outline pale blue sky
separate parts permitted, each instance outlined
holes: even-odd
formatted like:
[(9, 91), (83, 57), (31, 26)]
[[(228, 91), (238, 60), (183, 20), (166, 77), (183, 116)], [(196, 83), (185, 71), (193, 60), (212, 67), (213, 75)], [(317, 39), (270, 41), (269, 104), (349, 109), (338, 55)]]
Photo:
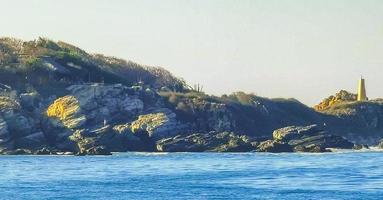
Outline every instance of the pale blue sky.
[(42, 36), (57, 40), (63, 40), (78, 46), (92, 53), (101, 53), (126, 59), (149, 65), (164, 66), (177, 76), (182, 77), (191, 84), (198, 83), (203, 84), (206, 92), (218, 95), (240, 90), (268, 97), (294, 97), (306, 104), (312, 105), (343, 88), (355, 92), (358, 78), (362, 74), (366, 77), (367, 91), (370, 98), (383, 97), (383, 92), (380, 87), (383, 83), (383, 1), (377, 0), (203, 0), (196, 1), (176, 0), (67, 0), (63, 1), (45, 0), (0, 0), (0, 36), (10, 36), (28, 40)]

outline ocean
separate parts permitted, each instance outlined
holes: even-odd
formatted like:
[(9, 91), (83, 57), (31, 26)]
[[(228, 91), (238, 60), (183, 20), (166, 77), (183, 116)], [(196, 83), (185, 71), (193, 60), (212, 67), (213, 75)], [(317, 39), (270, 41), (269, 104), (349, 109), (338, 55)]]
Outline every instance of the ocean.
[(381, 199), (383, 195), (383, 152), (365, 151), (367, 152), (307, 153), (282, 153), (278, 154), (266, 153), (116, 153), (111, 156), (0, 156), (0, 199), (90, 199), (106, 199), (110, 200), (119, 199), (230, 199), (334, 199)]

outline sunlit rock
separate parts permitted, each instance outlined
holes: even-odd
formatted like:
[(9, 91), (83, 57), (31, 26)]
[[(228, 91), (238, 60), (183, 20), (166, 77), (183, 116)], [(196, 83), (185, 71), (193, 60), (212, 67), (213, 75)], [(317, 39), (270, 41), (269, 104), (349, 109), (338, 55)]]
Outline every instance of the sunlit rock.
[(85, 115), (82, 115), (81, 112), (79, 101), (73, 96), (64, 96), (54, 101), (54, 103), (49, 106), (46, 112), (48, 117), (52, 117), (58, 119), (65, 127), (70, 128), (75, 128), (81, 126), (86, 120), (86, 119)]

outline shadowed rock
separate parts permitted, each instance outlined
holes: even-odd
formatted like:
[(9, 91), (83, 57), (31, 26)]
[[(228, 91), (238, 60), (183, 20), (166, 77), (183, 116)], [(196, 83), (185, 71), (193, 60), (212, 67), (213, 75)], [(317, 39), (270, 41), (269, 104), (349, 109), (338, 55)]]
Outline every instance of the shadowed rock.
[(378, 148), (383, 149), (383, 138), (378, 145)]
[(257, 147), (257, 151), (260, 152), (269, 152), (273, 153), (288, 152), (292, 152), (293, 150), (293, 149), (290, 145), (280, 141), (272, 140), (266, 140), (268, 141), (261, 142)]
[(285, 142), (293, 139), (300, 138), (304, 136), (306, 137), (309, 136), (316, 134), (321, 131), (316, 124), (312, 125), (303, 127), (291, 126), (275, 130), (273, 133), (273, 139), (278, 140), (285, 141)]
[(157, 151), (174, 152), (202, 152), (206, 151), (221, 152), (246, 152), (250, 151), (255, 150), (255, 146), (253, 146), (252, 141), (249, 137), (241, 135), (237, 135), (231, 132), (223, 132), (219, 133), (215, 132), (208, 133), (198, 133), (190, 135), (185, 136), (179, 135), (175, 137), (159, 140), (157, 143)]
[(265, 142), (258, 147), (258, 151), (264, 151), (264, 149), (268, 149), (268, 151), (277, 152), (286, 152), (282, 148), (287, 148), (286, 144), (291, 147), (287, 151), (287, 152), (291, 151), (300, 152), (324, 152), (328, 151), (328, 148), (348, 149), (352, 149), (355, 145), (353, 143), (340, 136), (332, 135), (321, 129), (316, 125), (312, 125), (303, 127), (299, 126), (291, 126), (279, 129), (273, 132), (273, 139)]

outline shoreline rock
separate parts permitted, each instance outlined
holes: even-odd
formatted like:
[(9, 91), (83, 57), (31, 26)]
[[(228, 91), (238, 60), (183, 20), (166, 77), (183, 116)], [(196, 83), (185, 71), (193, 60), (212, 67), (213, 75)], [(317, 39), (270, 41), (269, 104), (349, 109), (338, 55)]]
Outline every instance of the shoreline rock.
[(254, 140), (253, 140), (247, 136), (242, 135), (238, 135), (232, 132), (211, 132), (207, 133), (197, 133), (189, 135), (184, 136), (182, 135), (178, 135), (174, 137), (160, 140), (156, 143), (158, 151), (163, 152), (247, 152), (256, 150), (253, 145)]
[(351, 142), (340, 136), (332, 135), (321, 129), (316, 125), (312, 125), (308, 126), (291, 126), (275, 130), (273, 133), (273, 140), (269, 140), (260, 144), (258, 147), (258, 151), (272, 152), (276, 153), (281, 152), (329, 152), (329, 148), (346, 149), (354, 149), (355, 144)]

